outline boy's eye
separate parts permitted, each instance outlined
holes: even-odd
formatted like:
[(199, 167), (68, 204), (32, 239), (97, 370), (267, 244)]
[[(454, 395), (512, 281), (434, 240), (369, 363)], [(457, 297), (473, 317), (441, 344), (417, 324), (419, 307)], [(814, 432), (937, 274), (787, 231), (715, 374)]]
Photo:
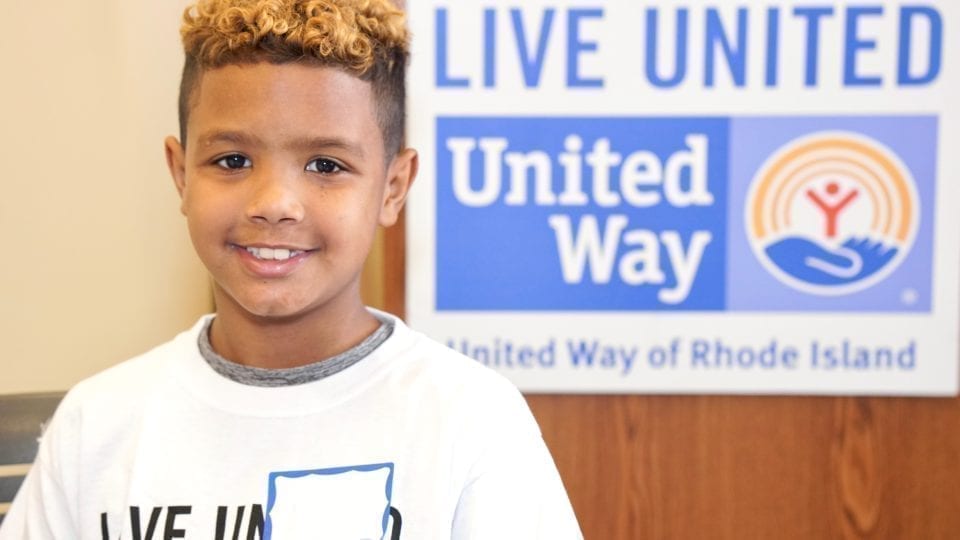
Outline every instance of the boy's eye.
[(312, 172), (316, 172), (324, 174), (330, 174), (335, 173), (341, 170), (341, 166), (336, 162), (326, 158), (319, 158), (309, 162), (307, 165), (306, 170)]
[(216, 164), (227, 169), (237, 169), (246, 168), (251, 166), (250, 160), (244, 156), (239, 154), (231, 154), (233, 155), (226, 156), (217, 161)]

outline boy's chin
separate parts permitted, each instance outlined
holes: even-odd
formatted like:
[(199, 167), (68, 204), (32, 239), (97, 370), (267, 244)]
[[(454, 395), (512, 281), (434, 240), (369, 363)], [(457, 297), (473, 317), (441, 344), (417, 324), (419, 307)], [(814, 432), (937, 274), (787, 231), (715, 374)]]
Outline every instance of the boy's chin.
[(248, 318), (265, 322), (280, 322), (296, 320), (301, 318), (311, 311), (308, 306), (286, 303), (259, 302), (241, 306)]
[(256, 307), (245, 310), (249, 318), (266, 322), (280, 322), (300, 318), (303, 314), (303, 310), (285, 307)]
[(225, 310), (230, 310), (243, 317), (251, 320), (263, 322), (279, 322), (296, 320), (316, 309), (299, 301), (292, 299), (268, 298), (239, 298), (232, 296), (218, 295), (217, 310), (219, 315)]
[[(217, 313), (227, 315), (231, 318), (242, 318), (255, 322), (272, 324), (298, 321), (315, 318), (337, 321), (349, 315), (343, 311), (352, 308), (354, 304), (351, 293), (354, 288), (339, 290), (320, 290), (301, 287), (286, 288), (273, 286), (265, 287), (239, 287), (235, 289), (228, 289), (215, 282), (214, 297)], [(362, 306), (362, 302), (357, 294), (356, 303)]]

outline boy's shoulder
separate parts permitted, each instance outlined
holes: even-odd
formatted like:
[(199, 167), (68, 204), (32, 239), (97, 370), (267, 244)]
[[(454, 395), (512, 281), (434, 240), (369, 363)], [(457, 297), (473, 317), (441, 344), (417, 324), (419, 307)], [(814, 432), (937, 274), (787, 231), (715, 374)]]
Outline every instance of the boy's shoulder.
[(524, 397), (515, 384), (502, 374), (451, 348), (425, 335), (399, 324), (400, 331), (414, 335), (415, 345), (401, 358), (392, 359), (399, 364), (404, 364), (406, 371), (403, 375), (409, 376), (408, 393), (434, 405), (446, 408), (445, 414), (455, 416), (474, 427), (478, 433), (484, 432), (484, 425), (494, 431), (502, 430), (511, 431), (506, 427), (511, 426), (523, 432), (540, 433)]
[(83, 380), (70, 389), (64, 399), (64, 406), (88, 408), (132, 409), (151, 393), (151, 389), (169, 378), (173, 360), (189, 350), (191, 334), (194, 337), (210, 315), (203, 316), (190, 328), (180, 333), (168, 341), (158, 345), (145, 352), (114, 365)]
[(182, 331), (171, 339), (135, 356), (121, 362), (93, 375), (77, 384), (75, 388), (78, 392), (95, 392), (105, 388), (118, 389), (133, 387), (137, 381), (148, 380), (155, 380), (162, 375), (164, 370), (169, 368), (165, 364), (167, 359), (178, 356), (191, 347), (191, 337), (195, 338), (199, 331), (213, 315), (204, 315), (189, 328)]
[(448, 378), (473, 387), (486, 388), (496, 388), (509, 391), (516, 391), (516, 387), (505, 376), (490, 368), (434, 339), (408, 327), (399, 319), (394, 318), (399, 332), (412, 335), (416, 345), (411, 352), (413, 357), (418, 361), (424, 363), (424, 371), (427, 376), (436, 377), (439, 381)]

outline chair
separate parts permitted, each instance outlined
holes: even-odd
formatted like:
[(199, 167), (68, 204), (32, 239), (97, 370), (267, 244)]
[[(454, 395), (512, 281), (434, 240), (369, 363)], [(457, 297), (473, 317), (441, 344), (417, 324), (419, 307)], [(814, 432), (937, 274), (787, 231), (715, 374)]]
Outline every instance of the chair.
[(1, 524), (17, 491), (22, 483), (37, 453), (39, 439), (44, 425), (52, 415), (63, 396), (62, 392), (61, 393), (29, 394), (0, 396), (0, 524)]

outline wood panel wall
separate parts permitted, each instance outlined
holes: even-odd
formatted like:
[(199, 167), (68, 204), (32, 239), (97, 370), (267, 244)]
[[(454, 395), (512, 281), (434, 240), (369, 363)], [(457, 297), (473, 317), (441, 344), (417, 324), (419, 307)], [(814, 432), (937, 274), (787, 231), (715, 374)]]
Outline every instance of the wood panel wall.
[(802, 539), (858, 538), (925, 539), (960, 538), (960, 403), (957, 399), (668, 396), (531, 396), (527, 397), (563, 477), (587, 539), (738, 539), (753, 538)]
[[(526, 396), (560, 471), (587, 540), (684, 539), (960, 539), (960, 399), (828, 397), (530, 395)], [(402, 316), (404, 309), (403, 223), (379, 236), (363, 278), (367, 302)]]

